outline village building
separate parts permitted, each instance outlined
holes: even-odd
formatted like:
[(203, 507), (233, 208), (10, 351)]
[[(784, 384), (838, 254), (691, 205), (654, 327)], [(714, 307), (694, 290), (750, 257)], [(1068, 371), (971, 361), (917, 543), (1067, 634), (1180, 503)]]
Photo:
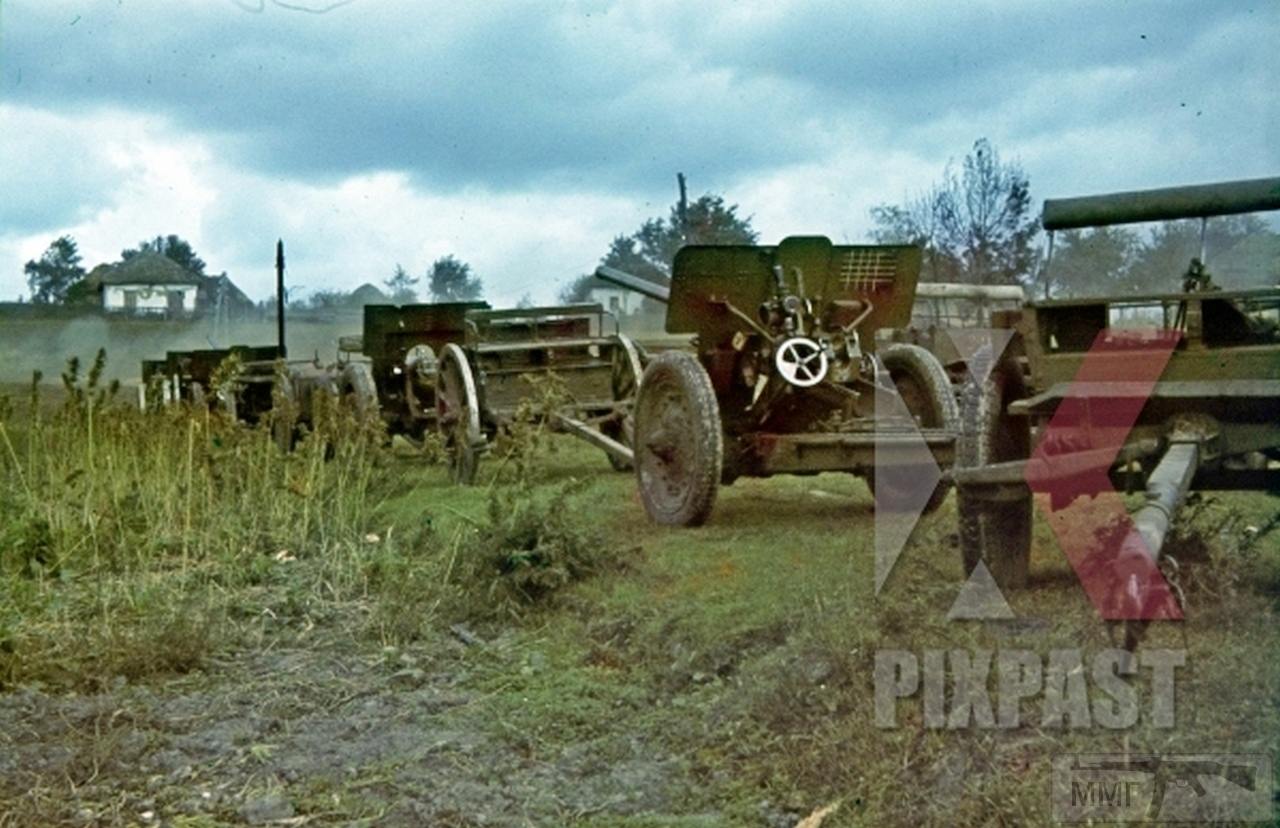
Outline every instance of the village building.
[(598, 304), (617, 317), (629, 316), (641, 312), (645, 297), (640, 293), (614, 285), (592, 275), (584, 284), (586, 301)]
[(92, 270), (85, 279), (85, 291), (99, 296), (102, 310), (106, 313), (169, 318), (187, 318), (197, 316), (212, 316), (229, 319), (242, 318), (255, 310), (254, 302), (230, 280), (225, 272), (215, 276), (202, 276), (183, 267), (164, 255), (150, 251), (142, 251), (116, 264), (102, 264)]
[(101, 292), (102, 307), (105, 312), (141, 315), (155, 315), (173, 318), (195, 315), (197, 308), (197, 300), (202, 278), (161, 254), (145, 250), (117, 264), (97, 266), (88, 276)]
[(387, 304), (390, 300), (386, 293), (370, 283), (364, 283), (352, 292), (348, 301), (349, 305), (359, 308), (365, 305)]

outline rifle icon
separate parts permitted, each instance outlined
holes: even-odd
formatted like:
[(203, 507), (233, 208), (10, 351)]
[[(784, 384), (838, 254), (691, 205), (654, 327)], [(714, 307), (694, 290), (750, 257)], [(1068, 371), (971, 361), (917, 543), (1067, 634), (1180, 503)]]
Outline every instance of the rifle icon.
[(1257, 790), (1257, 770), (1253, 765), (1211, 760), (1181, 759), (1166, 759), (1156, 756), (1146, 755), (1120, 759), (1076, 757), (1072, 771), (1116, 771), (1139, 772), (1153, 775), (1153, 788), (1151, 800), (1148, 807), (1148, 816), (1157, 815), (1163, 802), (1167, 786), (1171, 782), (1180, 787), (1191, 787), (1199, 798), (1208, 793), (1201, 781), (1200, 776), (1210, 776), (1224, 779), (1234, 785), (1249, 791)]

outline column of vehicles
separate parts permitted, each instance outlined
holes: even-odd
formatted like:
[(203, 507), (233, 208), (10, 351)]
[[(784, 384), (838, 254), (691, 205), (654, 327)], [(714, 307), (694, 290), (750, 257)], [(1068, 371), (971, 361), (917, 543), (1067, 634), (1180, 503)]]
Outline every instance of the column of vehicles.
[[(1089, 454), (1091, 422), (1081, 417), (1066, 445), (1056, 447), (1055, 475), (1093, 460), (1129, 488), (1145, 486), (1159, 520), (1141, 525), (1156, 556), (1170, 517), (1190, 487), (1277, 490), (1280, 430), (1280, 287), (1222, 291), (1208, 278), (1203, 254), (1182, 273), (1170, 273), (1168, 293), (1023, 302), (1019, 288), (918, 284), (923, 251), (912, 245), (837, 245), (817, 236), (787, 238), (775, 245), (686, 245), (675, 257), (670, 285), (660, 285), (602, 266), (596, 276), (666, 304), (665, 333), (687, 345), (652, 353), (620, 331), (617, 319), (597, 303), (502, 310), (475, 303), (365, 306), (361, 335), (341, 338), (337, 364), (291, 363), (279, 370), (283, 346), (169, 353), (164, 360), (144, 363), (143, 378), (160, 377), (168, 398), (220, 404), (250, 423), (270, 408), (271, 384), (285, 377), (296, 400), (322, 389), (378, 411), (391, 433), (417, 439), (434, 430), (443, 439), (454, 481), (471, 483), (484, 453), (548, 375), (562, 384), (561, 402), (540, 414), (548, 424), (600, 448), (615, 469), (634, 469), (643, 508), (659, 524), (695, 526), (710, 519), (718, 488), (740, 477), (841, 471), (863, 476), (875, 492), (876, 508), (917, 512), (934, 509), (956, 483), (961, 557), (967, 571), (983, 562), (1003, 585), (1024, 585), (1032, 522), (1027, 472), (1040, 436), (1065, 399), (1086, 412), (1094, 401), (1133, 393), (1124, 383), (1095, 383), (1083, 391), (1071, 384), (1091, 346), (1140, 322), (1175, 337), (1178, 343), (1118, 453), (1100, 460)], [(1280, 210), (1280, 177), (1046, 201), (1045, 230)], [(219, 361), (233, 355), (242, 360), (241, 383), (215, 400), (208, 392)], [(983, 341), (956, 332), (988, 331)]]

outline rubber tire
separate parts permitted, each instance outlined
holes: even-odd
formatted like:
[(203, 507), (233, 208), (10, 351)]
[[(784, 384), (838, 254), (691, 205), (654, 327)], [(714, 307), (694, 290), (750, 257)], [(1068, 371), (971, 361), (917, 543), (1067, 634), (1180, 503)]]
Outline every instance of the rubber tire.
[[(724, 448), (720, 414), (714, 389), (705, 370), (694, 355), (681, 351), (668, 351), (656, 356), (644, 371), (638, 392), (635, 410), (635, 436), (636, 476), (642, 502), (651, 520), (662, 525), (698, 526), (707, 520), (713, 508), (722, 472)], [(683, 455), (674, 463), (659, 456), (653, 440), (676, 434), (678, 441), (668, 448)]]
[[(906, 377), (913, 381), (930, 407), (924, 411), (913, 410), (907, 397), (902, 398), (916, 418), (921, 428), (940, 428), (955, 433), (960, 430), (961, 416), (953, 388), (944, 368), (934, 355), (920, 346), (908, 343), (894, 343), (882, 349), (878, 354), (882, 364), (896, 385), (901, 378)], [(923, 508), (923, 515), (937, 510), (946, 497), (951, 484), (943, 479), (937, 486)], [(875, 472), (864, 478), (874, 497), (875, 489)]]
[[(956, 492), (961, 558), (966, 577), (982, 560), (1000, 588), (1021, 589), (1027, 585), (1032, 528), (1032, 498), (1029, 490), (1013, 499), (992, 500), (960, 486)], [(975, 468), (994, 463), (1025, 459), (1030, 455), (1029, 421), (1026, 417), (1009, 416), (1006, 412), (1010, 402), (1024, 395), (1020, 369), (1013, 361), (1002, 361), (981, 386), (970, 377), (964, 385), (961, 400), (963, 426), (957, 445), (957, 463), (962, 467)], [(970, 361), (975, 375), (980, 373), (981, 360), (990, 360), (990, 350), (984, 348)]]

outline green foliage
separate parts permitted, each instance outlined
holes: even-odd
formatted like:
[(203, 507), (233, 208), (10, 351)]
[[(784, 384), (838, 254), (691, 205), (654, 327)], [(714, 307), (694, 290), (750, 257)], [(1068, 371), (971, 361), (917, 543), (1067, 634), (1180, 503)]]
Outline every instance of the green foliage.
[[(0, 685), (27, 682), (97, 686), (118, 674), (131, 678), (157, 671), (185, 670), (199, 663), (220, 640), (218, 629), (238, 615), (234, 587), (259, 582), (289, 561), (306, 561), (329, 590), (364, 590), (359, 560), (374, 502), (375, 467), (384, 461), (381, 425), (363, 422), (362, 415), (322, 396), (315, 401), (308, 428), (300, 431), (289, 454), (279, 450), (280, 425), (297, 415), (290, 399), (281, 400), (282, 412), (249, 429), (216, 410), (180, 406), (142, 411), (117, 401), (114, 383), (103, 384), (106, 356), (101, 350), (86, 373), (73, 358), (64, 373), (60, 404), (53, 408), (40, 398), (37, 384), (24, 421), (14, 421), (12, 405), (0, 411), (0, 558)], [(234, 384), (238, 367), (221, 368), (214, 386)]]
[(649, 218), (631, 235), (615, 237), (602, 260), (603, 264), (664, 284), (670, 277), (675, 254), (684, 244), (755, 244), (759, 236), (751, 225), (751, 217), (739, 217), (737, 204), (726, 205), (723, 196), (707, 193), (688, 205), (683, 223), (678, 204), (672, 206), (668, 217)]
[[(726, 204), (723, 196), (707, 192), (689, 205), (683, 217), (678, 202), (671, 207), (668, 216), (649, 218), (632, 234), (615, 236), (600, 263), (664, 285), (669, 281), (675, 254), (684, 244), (756, 244), (759, 235), (752, 226), (750, 216), (740, 216), (738, 204)], [(585, 301), (597, 281), (592, 274), (583, 274), (561, 289), (560, 299), (565, 302)]]
[(412, 277), (398, 262), (391, 277), (384, 282), (390, 293), (390, 299), (397, 304), (405, 304), (417, 302), (417, 295), (414, 287), (420, 280), (416, 277)]
[[(1054, 254), (1037, 289), (1043, 293), (1046, 279), (1050, 295), (1093, 296), (1177, 291), (1192, 259), (1201, 256), (1200, 221), (1194, 220), (1160, 222), (1149, 226), (1144, 233), (1131, 228), (1111, 227), (1061, 231), (1055, 235)], [(1235, 288), (1273, 284), (1280, 280), (1280, 236), (1254, 215), (1214, 217), (1205, 224), (1204, 249), (1215, 284)]]
[(558, 486), (548, 495), (538, 491), (526, 480), (512, 486), (495, 488), (490, 495), (486, 523), (479, 528), (476, 547), (478, 552), (472, 563), (471, 576), (487, 595), (485, 605), (497, 614), (518, 614), (521, 607), (547, 601), (562, 588), (606, 569), (616, 568), (623, 560), (622, 552), (604, 539), (602, 534), (583, 523), (571, 501), (587, 487), (585, 481), (571, 480)]
[(206, 264), (196, 253), (190, 243), (174, 234), (166, 236), (157, 236), (153, 239), (140, 241), (137, 247), (126, 249), (121, 252), (121, 260), (126, 261), (143, 252), (154, 252), (163, 255), (194, 274), (204, 276)]
[(331, 310), (351, 307), (354, 303), (351, 292), (334, 289), (321, 289), (309, 293), (304, 299), (291, 302), (290, 307), (301, 310)]
[(31, 260), (25, 264), (24, 269), (33, 302), (43, 304), (64, 303), (75, 286), (83, 282), (85, 271), (80, 265), (81, 260), (76, 243), (72, 237), (65, 235), (53, 241), (39, 260)]
[(929, 192), (903, 205), (879, 205), (871, 209), (871, 218), (877, 227), (872, 234), (877, 243), (916, 243), (925, 246), (926, 259), (924, 277), (927, 281), (985, 284), (1015, 284), (1032, 280), (1039, 256), (1031, 244), (1039, 231), (1038, 218), (1032, 213), (1029, 180), (1019, 164), (1002, 162), (993, 144), (981, 137), (964, 158), (959, 172), (948, 162), (941, 179)]
[(482, 281), (473, 275), (469, 265), (450, 254), (435, 261), (428, 272), (427, 277), (429, 290), (433, 301), (440, 302), (452, 302), (476, 300), (482, 297), (483, 289)]
[[(1086, 296), (1130, 292), (1134, 285), (1127, 279), (1141, 249), (1141, 242), (1133, 230), (1122, 227), (1104, 227), (1079, 230), (1067, 230), (1056, 234), (1054, 255), (1044, 278), (1049, 280), (1047, 289), (1050, 295), (1069, 295)], [(1043, 279), (1040, 289), (1043, 293), (1046, 289)]]

